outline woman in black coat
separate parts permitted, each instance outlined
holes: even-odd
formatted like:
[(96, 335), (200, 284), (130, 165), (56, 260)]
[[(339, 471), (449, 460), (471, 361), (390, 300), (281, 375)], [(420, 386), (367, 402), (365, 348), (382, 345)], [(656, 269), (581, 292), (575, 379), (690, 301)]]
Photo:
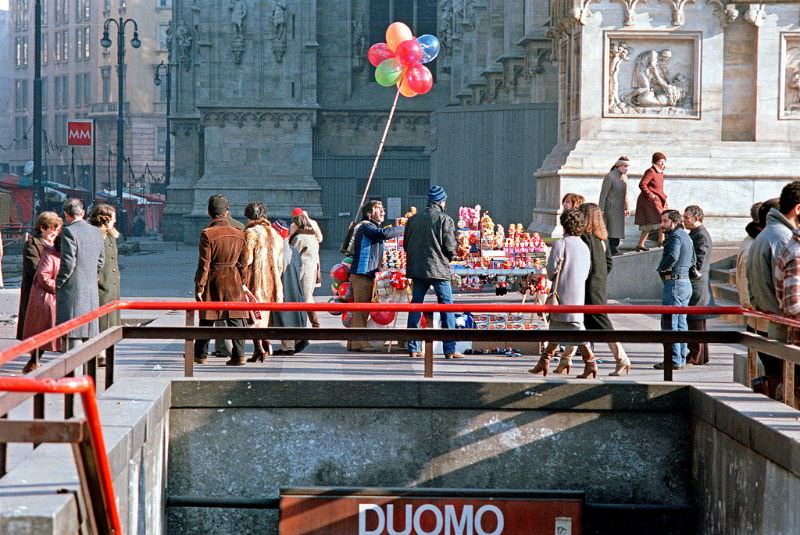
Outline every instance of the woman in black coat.
[[(602, 212), (597, 204), (591, 203), (585, 203), (578, 208), (584, 215), (586, 223), (585, 232), (581, 237), (590, 249), (591, 266), (589, 276), (586, 283), (585, 304), (590, 305), (607, 305), (607, 277), (612, 268), (613, 262)], [(609, 375), (616, 376), (630, 373), (631, 363), (619, 341), (608, 343), (616, 362), (615, 370)], [(586, 314), (584, 321), (586, 329), (613, 330), (613, 325), (607, 314)], [(574, 352), (574, 347), (568, 347), (560, 361), (555, 373), (568, 373), (571, 366), (571, 357)]]

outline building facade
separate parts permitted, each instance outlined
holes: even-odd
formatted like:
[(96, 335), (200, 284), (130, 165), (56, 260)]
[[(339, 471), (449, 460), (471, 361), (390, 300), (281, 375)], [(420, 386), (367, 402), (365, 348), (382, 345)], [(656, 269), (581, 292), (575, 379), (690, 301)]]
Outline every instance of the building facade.
[(13, 108), (13, 70), (12, 56), (10, 52), (11, 42), (11, 19), (9, 10), (0, 9), (0, 173), (8, 172), (10, 168), (8, 161), (9, 152), (14, 146), (14, 121), (12, 112)]
[[(166, 126), (164, 83), (159, 88), (153, 84), (154, 68), (160, 61), (168, 59), (168, 43), (171, 0), (42, 0), (42, 60), (43, 154), (45, 179), (85, 189), (91, 189), (92, 148), (68, 149), (66, 139), (66, 122), (71, 119), (95, 119), (97, 128), (97, 189), (115, 188), (117, 90), (116, 55), (117, 37), (116, 26), (110, 25), (111, 49), (100, 47), (104, 21), (108, 18), (132, 18), (137, 21), (142, 48), (134, 49), (130, 44), (134, 29), (130, 23), (126, 29), (125, 145), (125, 189), (135, 192), (150, 192), (153, 183), (163, 185)], [(15, 146), (5, 156), (14, 171), (21, 174), (26, 162), (32, 160), (33, 138), (32, 134), (34, 58), (34, 0), (10, 0), (12, 101)]]

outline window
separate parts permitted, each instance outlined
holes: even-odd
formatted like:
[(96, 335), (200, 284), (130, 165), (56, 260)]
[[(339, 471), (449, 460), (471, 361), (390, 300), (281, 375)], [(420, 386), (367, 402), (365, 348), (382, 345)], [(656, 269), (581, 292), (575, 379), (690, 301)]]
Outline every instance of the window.
[(87, 107), (91, 106), (92, 101), (91, 98), (92, 91), (91, 90), (91, 85), (90, 76), (88, 72), (83, 74), (83, 80), (82, 84), (83, 88), (83, 96), (84, 106)]
[(155, 134), (155, 149), (154, 153), (155, 157), (161, 159), (165, 158), (166, 133), (166, 127), (157, 127)]
[(82, 58), (83, 52), (83, 28), (75, 28), (75, 61), (82, 61), (83, 57)]
[(46, 77), (42, 77), (41, 82), (41, 94), (42, 110), (47, 110), (48, 106), (49, 91), (48, 90), (48, 81)]
[(172, 7), (172, 0), (156, 0), (156, 5), (157, 9), (171, 9)]
[(48, 44), (49, 40), (49, 34), (45, 31), (42, 35), (42, 54), (41, 59), (42, 65), (47, 65), (48, 61), (49, 53), (49, 48)]
[(62, 91), (61, 82), (61, 76), (55, 76), (53, 80), (54, 82), (54, 98), (53, 109), (60, 109), (62, 96), (61, 98)]
[(60, 78), (62, 78), (62, 99), (61, 108), (65, 109), (69, 108), (69, 79), (68, 75), (64, 75)]
[(41, 0), (40, 5), (41, 3), (42, 25), (43, 27), (48, 25), (48, 18), (49, 14), (48, 9), (49, 0)]
[(69, 34), (68, 30), (64, 30), (55, 32), (55, 63), (67, 63), (69, 59), (69, 44), (68, 40)]
[(110, 66), (101, 66), (102, 92), (102, 103), (110, 103)]
[(110, 0), (103, 0), (103, 12), (104, 16), (108, 16), (110, 14), (110, 10), (111, 4)]
[(75, 74), (75, 87), (74, 98), (75, 102), (74, 103), (76, 108), (82, 108), (82, 99), (83, 95), (82, 86), (83, 78), (82, 74)]
[(87, 21), (91, 20), (91, 0), (83, 0), (83, 21)]
[(25, 36), (19, 36), (15, 37), (15, 63), (16, 67), (23, 67), (28, 65), (28, 38), (25, 34)]
[(91, 33), (90, 28), (91, 27), (87, 26), (83, 28), (83, 57), (87, 62), (90, 58), (91, 44)]
[(169, 31), (169, 23), (162, 23), (158, 25), (157, 33), (158, 37), (158, 44), (159, 50), (167, 50), (169, 46), (168, 29)]
[(15, 80), (15, 111), (19, 112), (28, 111), (28, 80), (26, 79)]
[(386, 28), (392, 21), (400, 21), (406, 23), (415, 35), (436, 34), (437, 20), (437, 0), (371, 0), (369, 9), (370, 25), (370, 42), (384, 42)]
[(55, 25), (61, 25), (69, 23), (68, 8), (69, 4), (68, 0), (53, 0), (55, 3)]
[(75, 0), (75, 21), (80, 22), (90, 20), (91, 9), (91, 5), (90, 0)]
[(16, 5), (15, 18), (15, 31), (24, 31), (28, 29), (30, 7), (29, 0), (16, 0), (15, 7)]
[(26, 115), (20, 116), (15, 116), (15, 136), (16, 148), (28, 148), (27, 132), (28, 134), (28, 119)]

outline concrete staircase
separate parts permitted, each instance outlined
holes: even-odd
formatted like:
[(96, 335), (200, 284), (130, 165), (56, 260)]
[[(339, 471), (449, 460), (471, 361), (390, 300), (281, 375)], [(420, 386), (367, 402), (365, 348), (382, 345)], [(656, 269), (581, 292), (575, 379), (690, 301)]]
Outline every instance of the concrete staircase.
[[(738, 290), (736, 284), (736, 255), (726, 257), (712, 264), (710, 275), (712, 292), (716, 306), (739, 306), (739, 299)], [(742, 317), (737, 315), (724, 315), (720, 318), (736, 323), (743, 324)]]

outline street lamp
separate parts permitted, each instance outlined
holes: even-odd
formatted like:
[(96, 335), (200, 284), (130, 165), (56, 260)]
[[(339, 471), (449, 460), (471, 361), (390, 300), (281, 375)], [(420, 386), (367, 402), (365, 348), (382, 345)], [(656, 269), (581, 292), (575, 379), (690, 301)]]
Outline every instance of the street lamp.
[(123, 105), (124, 101), (125, 47), (125, 28), (128, 23), (132, 23), (134, 28), (133, 38), (129, 41), (133, 48), (138, 49), (141, 45), (139, 38), (137, 22), (131, 18), (125, 19), (121, 16), (119, 19), (109, 18), (105, 20), (103, 33), (100, 43), (103, 48), (110, 48), (112, 44), (109, 34), (109, 28), (112, 23), (117, 26), (117, 59), (118, 93), (117, 132), (116, 191), (117, 201), (117, 214), (120, 219), (124, 216), (123, 209), (123, 174), (124, 152), (124, 126)]
[(157, 67), (156, 65), (153, 83), (157, 86), (161, 86), (161, 80), (159, 76), (161, 68), (165, 70), (166, 86), (166, 129), (165, 152), (165, 170), (164, 174), (165, 180), (165, 186), (169, 186), (171, 175), (171, 150), (170, 127), (170, 114), (171, 92), (171, 64), (166, 63), (162, 60)]

